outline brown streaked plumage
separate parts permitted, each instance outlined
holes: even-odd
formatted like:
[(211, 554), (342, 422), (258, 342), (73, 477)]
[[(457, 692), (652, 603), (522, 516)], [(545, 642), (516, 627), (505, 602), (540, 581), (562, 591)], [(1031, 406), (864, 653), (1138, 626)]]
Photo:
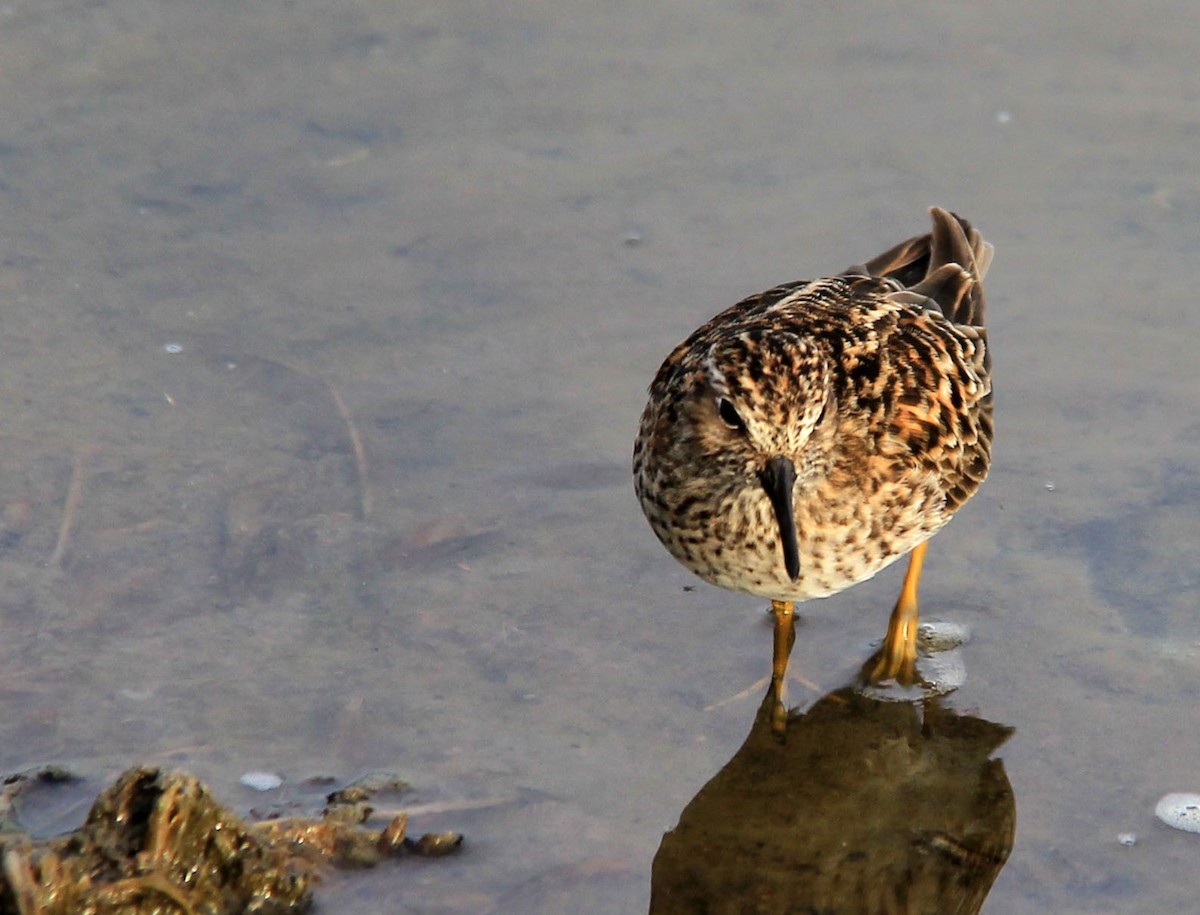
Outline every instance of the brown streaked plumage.
[(777, 620), (775, 674), (781, 678), (791, 644), (792, 601), (827, 596), (865, 579), (907, 553), (914, 554), (873, 679), (914, 679), (916, 595), (925, 543), (979, 487), (988, 471), (992, 438), (992, 399), (982, 283), (993, 249), (966, 220), (934, 207), (931, 233), (910, 239), (836, 277), (789, 283), (747, 298), (702, 325), (668, 356), (653, 381), (634, 449), (633, 470), (637, 494), (654, 532), (677, 560), (710, 583), (772, 600)]

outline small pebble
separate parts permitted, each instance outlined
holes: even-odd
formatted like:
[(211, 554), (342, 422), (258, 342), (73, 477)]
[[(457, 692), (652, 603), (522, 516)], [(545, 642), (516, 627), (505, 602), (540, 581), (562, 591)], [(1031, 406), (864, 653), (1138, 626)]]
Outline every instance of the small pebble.
[(244, 773), (240, 778), (240, 784), (257, 791), (269, 791), (279, 788), (283, 781), (281, 777), (275, 773), (256, 771)]
[(1052, 482), (1046, 482), (1044, 485), (1045, 490), (1051, 492), (1055, 491), (1056, 487), (1055, 483), (1051, 481)]
[(1117, 840), (1120, 845), (1127, 847), (1131, 847), (1135, 845), (1137, 840), (1136, 834), (1132, 832), (1123, 832), (1118, 834)]
[(416, 854), (425, 857), (442, 857), (458, 851), (462, 846), (464, 839), (463, 835), (459, 833), (449, 832), (445, 833), (426, 833), (414, 842), (410, 841), (405, 843), (408, 848)]
[(643, 242), (643, 237), (642, 233), (636, 230), (631, 230), (625, 233), (623, 240), (624, 245), (628, 247), (635, 247), (640, 246)]
[(167, 354), (177, 354), (182, 353), (183, 349), (182, 345), (177, 343), (165, 343), (163, 348)]
[(934, 653), (949, 651), (966, 643), (970, 640), (971, 634), (969, 627), (964, 624), (945, 621), (926, 621), (918, 624), (918, 646), (926, 652)]
[(1156, 805), (1155, 814), (1162, 822), (1174, 828), (1193, 833), (1200, 833), (1200, 793), (1170, 793), (1161, 798)]

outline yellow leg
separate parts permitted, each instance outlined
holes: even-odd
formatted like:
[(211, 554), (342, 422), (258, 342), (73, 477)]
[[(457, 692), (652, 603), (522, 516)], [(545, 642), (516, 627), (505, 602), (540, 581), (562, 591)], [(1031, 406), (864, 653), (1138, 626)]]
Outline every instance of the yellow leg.
[(785, 679), (790, 653), (795, 641), (794, 616), (793, 602), (773, 600), (772, 605), (774, 626), (772, 681), (781, 681)]
[(874, 683), (893, 678), (906, 686), (916, 682), (916, 674), (918, 610), (918, 587), (928, 542), (923, 542), (911, 551), (909, 564), (900, 595), (891, 615), (879, 659), (868, 678)]
[(772, 609), (774, 620), (773, 655), (771, 686), (775, 702), (775, 713), (773, 717), (773, 729), (778, 733), (782, 733), (786, 726), (786, 676), (790, 655), (795, 639), (795, 622), (794, 606), (791, 601), (772, 600)]

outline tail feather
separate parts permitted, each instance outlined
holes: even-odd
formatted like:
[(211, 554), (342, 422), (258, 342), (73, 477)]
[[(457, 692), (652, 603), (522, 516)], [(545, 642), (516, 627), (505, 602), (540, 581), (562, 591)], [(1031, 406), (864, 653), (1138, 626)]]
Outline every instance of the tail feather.
[(992, 259), (993, 249), (966, 219), (934, 206), (931, 210), (932, 232), (908, 239), (862, 264), (848, 269), (846, 274), (888, 277), (905, 287), (906, 293), (896, 293), (910, 301), (916, 296), (935, 305), (956, 324), (983, 327), (985, 323), (985, 300), (982, 282)]
[(888, 277), (896, 280), (906, 287), (913, 285), (921, 280), (927, 274), (930, 255), (931, 236), (928, 234), (909, 238), (862, 264), (852, 266), (843, 272), (843, 275), (871, 276)]
[(965, 271), (965, 287), (956, 298), (944, 299), (932, 296), (947, 317), (958, 324), (982, 327), (985, 323), (985, 300), (982, 282), (992, 259), (993, 249), (967, 220), (945, 210), (935, 207), (931, 209), (933, 228), (931, 235), (930, 275), (946, 264), (955, 264)]

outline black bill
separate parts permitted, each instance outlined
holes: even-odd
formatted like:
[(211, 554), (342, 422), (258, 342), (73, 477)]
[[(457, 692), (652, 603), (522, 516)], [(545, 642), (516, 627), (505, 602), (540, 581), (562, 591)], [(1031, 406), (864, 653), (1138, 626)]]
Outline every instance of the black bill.
[(783, 456), (778, 456), (769, 460), (759, 475), (761, 483), (773, 507), (779, 528), (786, 572), (793, 582), (798, 579), (800, 571), (796, 528), (793, 505), (793, 490), (795, 479), (795, 469), (791, 460)]

